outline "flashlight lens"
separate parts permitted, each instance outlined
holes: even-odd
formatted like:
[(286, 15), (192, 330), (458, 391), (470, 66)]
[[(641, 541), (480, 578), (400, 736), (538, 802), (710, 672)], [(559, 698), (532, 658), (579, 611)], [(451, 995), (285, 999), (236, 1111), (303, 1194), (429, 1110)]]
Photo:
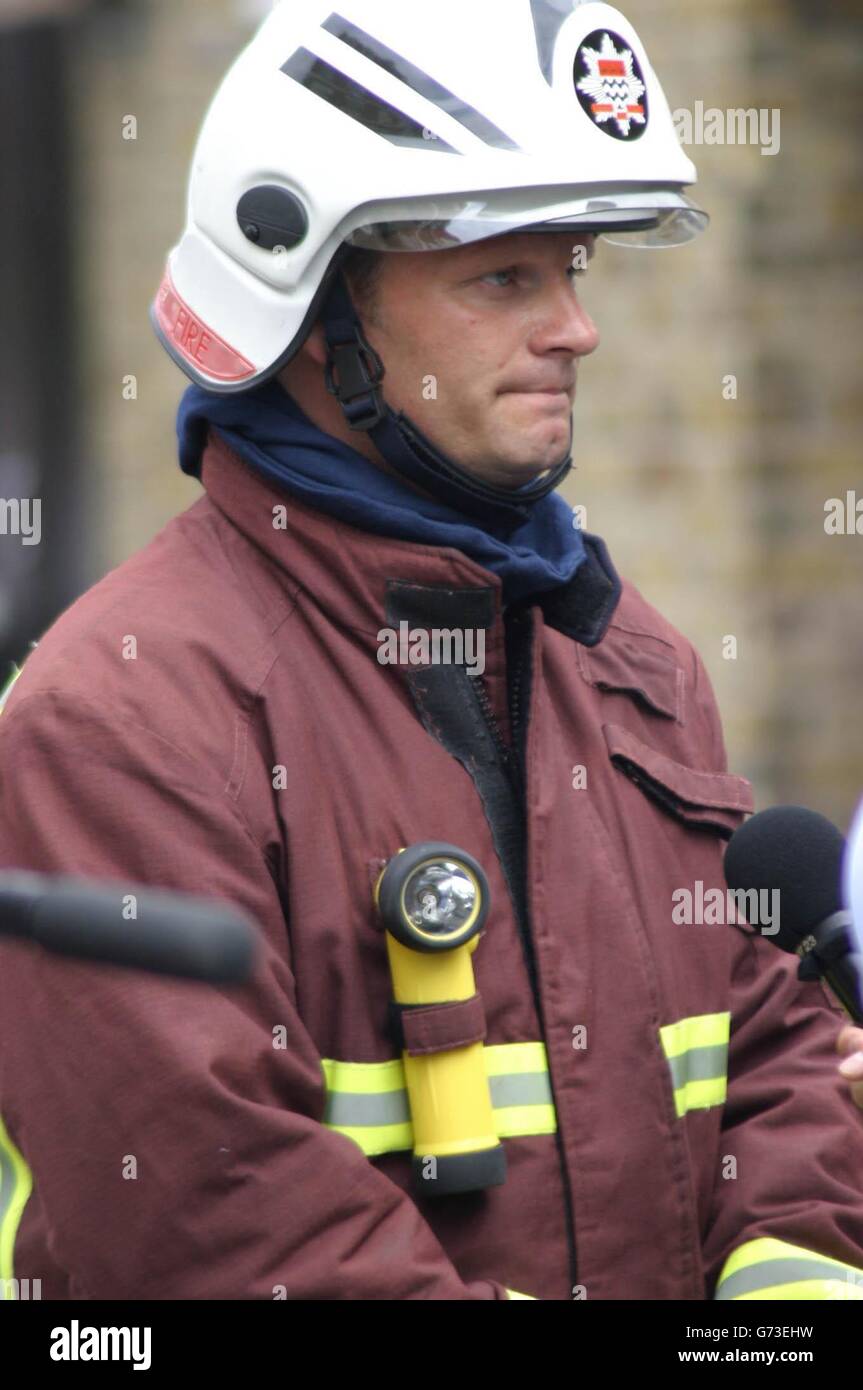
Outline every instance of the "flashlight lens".
[(476, 886), (460, 865), (449, 860), (421, 866), (411, 875), (405, 887), (404, 902), (409, 916), (414, 925), (426, 932), (438, 931), (450, 934), (468, 921), (476, 903)]

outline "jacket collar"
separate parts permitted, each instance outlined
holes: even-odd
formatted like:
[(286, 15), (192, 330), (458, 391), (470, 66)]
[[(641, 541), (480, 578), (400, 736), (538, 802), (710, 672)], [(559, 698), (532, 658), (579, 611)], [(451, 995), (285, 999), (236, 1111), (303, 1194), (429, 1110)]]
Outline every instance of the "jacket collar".
[[(340, 624), (374, 637), (385, 624), (393, 584), (435, 591), (434, 608), (443, 625), (474, 625), (464, 621), (465, 609), (477, 615), (476, 591), (483, 591), (489, 626), (496, 626), (501, 618), (501, 579), (457, 550), (378, 537), (303, 506), (253, 471), (223, 439), (211, 431), (202, 458), (201, 480), (212, 504), (249, 540), (266, 554)], [(621, 597), (621, 583), (601, 538), (584, 532), (586, 559), (569, 583), (537, 598), (546, 622), (587, 647), (601, 642)]]

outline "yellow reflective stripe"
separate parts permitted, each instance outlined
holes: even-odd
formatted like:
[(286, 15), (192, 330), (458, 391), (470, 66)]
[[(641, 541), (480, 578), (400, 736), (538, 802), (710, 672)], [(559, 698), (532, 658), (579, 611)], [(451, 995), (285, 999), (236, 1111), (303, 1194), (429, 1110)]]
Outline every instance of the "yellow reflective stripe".
[(730, 1035), (730, 1012), (726, 1011), (721, 1013), (701, 1015), (684, 1018), (675, 1023), (661, 1027), (659, 1030), (666, 1056), (671, 1058), (696, 1048), (728, 1043)]
[(10, 692), (23, 670), (23, 665), (20, 669), (14, 662), (13, 665), (14, 669), (12, 675), (8, 680), (0, 693), (0, 714), (2, 714), (3, 708)]
[(354, 1141), (362, 1150), (367, 1157), (375, 1157), (387, 1153), (413, 1149), (413, 1131), (411, 1125), (373, 1126), (353, 1126), (323, 1122), (326, 1127)]
[[(324, 1058), (322, 1064), (327, 1093), (323, 1125), (355, 1141), (368, 1157), (413, 1148), (413, 1134), (402, 1059), (393, 1059), (380, 1063), (356, 1063)], [(557, 1126), (550, 1086), (545, 1045), (541, 1042), (488, 1045), (482, 1050), (490, 1088), (496, 1132), (499, 1138), (555, 1133)]]
[(493, 1106), (493, 1115), (498, 1138), (504, 1138), (555, 1133), (557, 1128), (556, 1113), (553, 1105), (534, 1105), (530, 1106), (509, 1106), (501, 1107)]
[(0, 1116), (0, 1280), (4, 1281), (2, 1285), (3, 1296), (7, 1299), (13, 1298), (14, 1250), (18, 1228), (23, 1211), (32, 1190), (32, 1173), (24, 1158), (11, 1139)]
[(327, 1102), (323, 1124), (353, 1140), (369, 1158), (389, 1152), (412, 1148), (412, 1130), (407, 1102), (403, 1064), (400, 1059), (368, 1064), (322, 1059), (327, 1095)]
[(745, 1243), (726, 1260), (719, 1278), (714, 1298), (718, 1300), (820, 1300), (863, 1299), (863, 1271), (834, 1258), (778, 1239), (762, 1237)]
[(378, 1094), (404, 1089), (405, 1083), (403, 1064), (400, 1058), (378, 1063), (356, 1063), (327, 1059), (321, 1059), (329, 1089), (337, 1089), (355, 1093)]
[(724, 1104), (727, 1096), (727, 1082), (725, 1077), (718, 1077), (713, 1079), (701, 1081), (690, 1081), (675, 1090), (674, 1095), (676, 1111), (678, 1118), (693, 1110), (707, 1108)]
[(670, 1069), (677, 1116), (681, 1117), (689, 1111), (724, 1104), (727, 1092), (727, 1061), (731, 1016), (729, 1011), (689, 1017), (659, 1028), (660, 1041)]
[(483, 1049), (487, 1074), (491, 1076), (506, 1074), (520, 1074), (536, 1072), (547, 1072), (548, 1068), (545, 1044), (540, 1041), (530, 1042), (485, 1045)]
[[(13, 667), (13, 672), (0, 692), (0, 714), (2, 714), (4, 706), (11, 691), (16, 682), (23, 673), (30, 653), (28, 653), (20, 667), (15, 663), (11, 663)], [(34, 650), (38, 646), (38, 642), (30, 642), (30, 651)]]
[(512, 1300), (524, 1300), (537, 1301), (534, 1296), (522, 1293), (507, 1287), (506, 1291), (509, 1299)]

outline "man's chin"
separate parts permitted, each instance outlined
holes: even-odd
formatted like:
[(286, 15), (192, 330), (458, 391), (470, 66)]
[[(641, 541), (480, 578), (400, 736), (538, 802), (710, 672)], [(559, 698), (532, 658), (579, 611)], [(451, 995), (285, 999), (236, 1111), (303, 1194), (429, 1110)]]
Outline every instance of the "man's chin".
[(527, 486), (561, 464), (570, 455), (572, 446), (572, 421), (568, 415), (565, 428), (549, 428), (550, 421), (544, 422), (544, 428), (538, 428), (536, 421), (529, 428), (522, 424), (497, 420), (494, 429), (485, 434), (478, 430), (472, 431), (470, 457), (466, 458), (452, 441), (435, 438), (430, 428), (427, 433), (432, 443), (468, 472), (500, 487), (515, 489)]
[(550, 470), (556, 468), (571, 454), (572, 442), (572, 429), (553, 431), (551, 438), (547, 429), (539, 439), (536, 431), (511, 432), (505, 442), (501, 442), (500, 457), (501, 466), (512, 472), (513, 477), (512, 486), (526, 486), (529, 481)]
[[(533, 449), (531, 453), (517, 457), (513, 457), (511, 443), (504, 455), (490, 456), (489, 461), (493, 466), (495, 474), (494, 481), (500, 486), (515, 489), (526, 487), (531, 483), (536, 481), (552, 470), (557, 469), (570, 454), (569, 442), (565, 447), (553, 451)], [(525, 445), (526, 450), (530, 450), (530, 445), (527, 441)]]
[(505, 435), (497, 441), (501, 446), (502, 452), (510, 457), (515, 464), (534, 466), (540, 471), (554, 467), (571, 452), (573, 421), (572, 409), (526, 419), (521, 412), (514, 412), (505, 426)]

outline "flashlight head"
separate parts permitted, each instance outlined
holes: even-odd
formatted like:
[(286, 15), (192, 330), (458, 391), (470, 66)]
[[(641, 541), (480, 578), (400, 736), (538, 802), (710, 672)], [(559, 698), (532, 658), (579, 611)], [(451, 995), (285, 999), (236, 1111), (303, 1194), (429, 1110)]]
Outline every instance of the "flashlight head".
[(444, 843), (426, 842), (401, 851), (388, 862), (378, 883), (377, 897), (381, 918), (386, 929), (402, 944), (412, 949), (427, 952), (451, 950), (472, 940), (482, 931), (488, 912), (489, 893), (487, 881), (479, 864), (466, 852)]

